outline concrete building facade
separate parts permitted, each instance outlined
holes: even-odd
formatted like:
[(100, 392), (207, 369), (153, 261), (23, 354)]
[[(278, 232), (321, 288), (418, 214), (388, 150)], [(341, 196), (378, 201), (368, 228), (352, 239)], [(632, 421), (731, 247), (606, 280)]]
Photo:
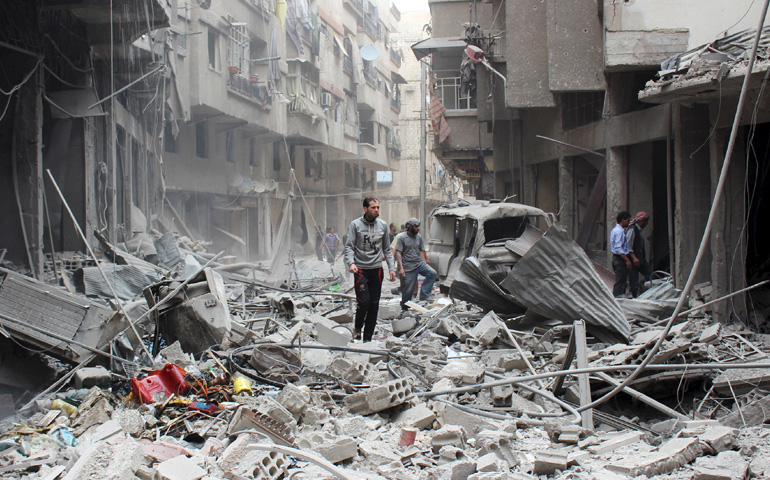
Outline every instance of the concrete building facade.
[[(666, 58), (756, 25), (761, 6), (749, 0), (736, 2), (632, 2), (612, 0), (546, 1), (539, 0), (478, 2), (435, 0), (431, 1), (433, 36), (438, 40), (462, 39), (468, 35), (466, 20), (482, 33), (466, 40), (482, 49), (491, 67), (506, 77), (505, 82), (491, 70), (476, 65), (476, 119), (483, 131), (492, 133), (491, 149), (484, 155), (486, 168), (493, 174), (495, 198), (510, 197), (555, 213), (577, 241), (596, 260), (609, 264), (608, 237), (618, 210), (648, 211), (652, 218), (646, 231), (648, 252), (654, 268), (673, 272), (679, 287), (689, 275), (703, 233), (724, 148), (736, 92), (719, 94), (718, 83), (713, 97), (695, 101), (685, 95), (639, 99), (639, 93), (658, 73)], [(718, 223), (705, 259), (707, 268), (700, 268), (697, 281), (711, 281), (719, 295), (746, 285), (746, 269), (755, 268), (767, 259), (762, 253), (747, 259), (744, 245), (761, 232), (743, 229), (753, 214), (746, 206), (746, 191), (736, 183), (745, 176), (745, 166), (730, 172), (735, 190)], [(459, 69), (462, 47), (439, 41), (433, 53), (435, 66), (449, 56)], [(745, 130), (735, 153), (744, 158), (751, 147)], [(457, 150), (475, 143), (450, 137), (448, 144)], [(767, 103), (755, 94), (757, 112), (763, 112)]]

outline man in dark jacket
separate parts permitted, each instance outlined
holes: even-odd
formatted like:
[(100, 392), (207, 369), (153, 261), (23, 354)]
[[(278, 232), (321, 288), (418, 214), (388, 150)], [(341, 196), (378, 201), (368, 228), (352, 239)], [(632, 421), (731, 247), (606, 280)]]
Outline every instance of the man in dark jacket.
[(629, 253), (633, 268), (628, 271), (630, 292), (634, 298), (638, 296), (639, 290), (639, 273), (643, 274), (643, 282), (650, 281), (652, 270), (646, 258), (645, 245), (645, 241), (642, 232), (649, 222), (649, 214), (642, 211), (636, 214), (631, 220), (628, 228), (626, 232), (626, 236)]

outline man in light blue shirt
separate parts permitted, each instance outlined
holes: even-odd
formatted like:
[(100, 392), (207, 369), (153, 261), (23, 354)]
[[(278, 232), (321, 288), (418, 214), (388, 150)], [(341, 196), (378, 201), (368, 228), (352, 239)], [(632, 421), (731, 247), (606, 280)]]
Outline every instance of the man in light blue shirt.
[(628, 273), (633, 267), (629, 256), (629, 252), (626, 234), (625, 230), (629, 224), (631, 216), (628, 211), (622, 211), (617, 214), (616, 218), (617, 224), (612, 230), (610, 236), (610, 247), (612, 254), (612, 264), (615, 275), (615, 280), (613, 288), (613, 296), (618, 297), (625, 293), (628, 279)]

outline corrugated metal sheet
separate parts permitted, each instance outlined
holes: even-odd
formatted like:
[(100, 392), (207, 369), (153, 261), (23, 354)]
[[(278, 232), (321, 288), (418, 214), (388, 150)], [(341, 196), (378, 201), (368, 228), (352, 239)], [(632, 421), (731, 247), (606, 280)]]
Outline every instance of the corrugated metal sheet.
[(520, 237), (514, 240), (510, 240), (506, 241), (505, 246), (508, 250), (512, 251), (520, 256), (524, 256), (537, 241), (539, 241), (544, 234), (544, 232), (531, 224), (527, 224), (525, 230)]
[(558, 226), (551, 226), (546, 233), (522, 258), (501, 285), (523, 304), (534, 312), (544, 316), (570, 322), (579, 319), (585, 320), (593, 334), (605, 340), (615, 341), (620, 338), (627, 342), (630, 334), (630, 327), (620, 307), (605, 284), (596, 272), (586, 254), (569, 236), (564, 229)]
[(454, 298), (472, 303), (489, 310), (504, 314), (523, 314), (527, 309), (519, 304), (514, 297), (506, 293), (496, 285), (482, 269), (476, 257), (468, 257), (462, 263), (450, 287), (449, 296)]
[[(160, 280), (160, 274), (155, 268), (141, 265), (120, 265), (110, 264), (102, 267), (107, 278), (121, 300), (131, 300), (142, 292), (144, 288)], [(98, 267), (85, 267), (75, 272), (74, 280), (80, 289), (88, 296), (96, 296), (108, 298), (113, 298), (112, 292), (99, 271)]]

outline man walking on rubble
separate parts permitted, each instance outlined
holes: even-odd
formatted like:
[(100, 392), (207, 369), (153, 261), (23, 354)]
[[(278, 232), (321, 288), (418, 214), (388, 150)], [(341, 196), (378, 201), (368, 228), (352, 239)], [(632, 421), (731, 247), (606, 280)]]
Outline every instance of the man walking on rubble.
[(404, 277), (401, 305), (402, 311), (408, 310), (406, 303), (412, 299), (419, 275), (424, 277), (419, 300), (425, 300), (430, 297), (437, 273), (430, 265), (423, 240), (419, 233), (420, 227), (420, 221), (416, 218), (411, 218), (406, 224), (407, 229), (405, 234), (399, 235), (395, 249), (399, 275)]
[(639, 211), (630, 221), (629, 226), (626, 232), (626, 236), (629, 253), (633, 268), (628, 271), (630, 292), (635, 299), (638, 295), (639, 291), (639, 273), (643, 274), (643, 283), (649, 281), (651, 277), (652, 270), (646, 258), (645, 247), (645, 241), (642, 235), (642, 231), (647, 225), (649, 221), (649, 214), (643, 211)]
[(616, 217), (617, 225), (611, 230), (610, 241), (610, 247), (612, 254), (612, 265), (615, 276), (615, 280), (613, 288), (613, 296), (618, 297), (625, 293), (629, 271), (632, 267), (625, 230), (628, 227), (631, 216), (629, 212), (625, 211), (620, 211)]
[(357, 304), (355, 319), (354, 339), (360, 339), (363, 335), (363, 341), (367, 342), (371, 340), (375, 328), (378, 312), (383, 279), (382, 257), (384, 253), (389, 271), (389, 278), (391, 282), (395, 281), (395, 272), (393, 255), (390, 249), (390, 236), (386, 222), (378, 218), (380, 206), (377, 198), (367, 197), (363, 199), (363, 215), (351, 222), (348, 231), (344, 252), (345, 262), (349, 267), (349, 271), (353, 273)]
[(338, 245), (342, 245), (342, 242), (336, 232), (334, 227), (329, 227), (327, 232), (325, 235), (325, 246), (327, 250), (327, 260), (329, 264), (334, 264), (336, 258), (336, 254)]

